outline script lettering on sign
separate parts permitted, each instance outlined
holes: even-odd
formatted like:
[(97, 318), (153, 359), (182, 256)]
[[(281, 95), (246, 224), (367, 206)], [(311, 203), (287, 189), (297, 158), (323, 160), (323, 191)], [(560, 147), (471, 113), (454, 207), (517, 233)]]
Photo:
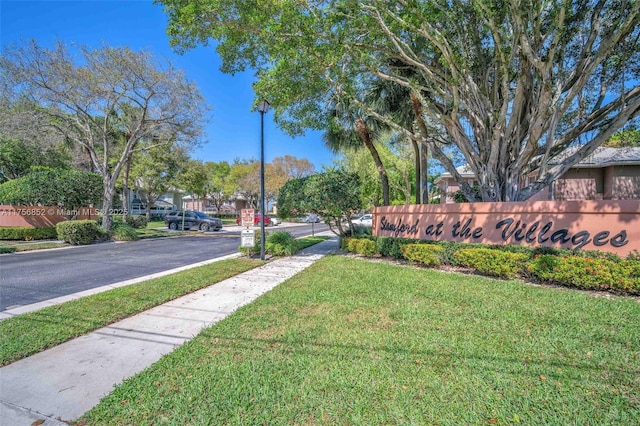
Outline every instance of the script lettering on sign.
[(416, 219), (415, 223), (412, 225), (407, 224), (402, 222), (402, 219), (399, 219), (397, 223), (388, 222), (385, 216), (382, 217), (380, 221), (381, 225), (381, 230), (393, 232), (395, 238), (400, 234), (407, 235), (414, 235), (418, 234), (418, 227), (419, 219)]
[(468, 219), (462, 225), (462, 221), (459, 221), (453, 225), (452, 234), (453, 238), (460, 238), (465, 239), (470, 237), (474, 239), (479, 239), (482, 235), (482, 227), (478, 227), (474, 229), (471, 228), (472, 219)]
[(371, 229), (374, 236), (468, 243), (507, 245), (520, 245), (532, 247), (546, 247), (573, 250), (595, 250), (617, 254), (623, 257), (640, 251), (640, 200), (580, 200), (576, 201), (534, 201), (497, 203), (487, 202), (431, 205), (378, 206), (373, 211), (375, 226)]
[(602, 231), (597, 233), (592, 240), (590, 231), (579, 231), (572, 235), (567, 228), (554, 229), (554, 221), (549, 221), (540, 228), (540, 221), (536, 221), (530, 224), (511, 218), (507, 218), (499, 221), (496, 225), (496, 229), (502, 229), (501, 238), (506, 242), (519, 242), (523, 240), (529, 243), (537, 242), (542, 244), (548, 241), (553, 243), (568, 244), (572, 245), (574, 249), (580, 249), (592, 242), (596, 246), (602, 246), (608, 244), (614, 247), (621, 247), (628, 244), (627, 233), (624, 229), (609, 239), (610, 231)]

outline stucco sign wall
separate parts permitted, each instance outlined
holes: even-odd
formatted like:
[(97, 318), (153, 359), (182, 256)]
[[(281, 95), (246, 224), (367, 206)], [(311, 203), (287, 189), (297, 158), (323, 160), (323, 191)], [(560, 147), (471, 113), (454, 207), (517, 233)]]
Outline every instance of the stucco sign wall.
[(81, 208), (77, 210), (71, 210), (53, 206), (22, 206), (0, 205), (0, 226), (7, 227), (42, 227), (53, 226), (62, 221), (69, 220), (72, 216), (76, 219), (85, 219), (96, 220), (100, 211), (96, 208), (91, 207)]
[(625, 256), (635, 250), (640, 251), (640, 200), (609, 200), (605, 201), (550, 201), (495, 203), (472, 203), (433, 205), (388, 206), (374, 208), (373, 235), (441, 241), (450, 241), (492, 244), (517, 244), (531, 246), (543, 246), (560, 248), (607, 251)]

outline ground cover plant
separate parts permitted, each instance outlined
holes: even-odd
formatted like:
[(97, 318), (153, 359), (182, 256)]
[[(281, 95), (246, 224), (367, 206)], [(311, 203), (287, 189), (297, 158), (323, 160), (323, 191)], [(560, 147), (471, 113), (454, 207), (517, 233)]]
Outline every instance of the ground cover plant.
[(276, 231), (269, 234), (266, 239), (265, 246), (265, 250), (269, 253), (275, 256), (283, 256), (292, 255), (298, 251), (298, 246), (297, 241), (294, 236), (286, 231)]
[(640, 304), (630, 298), (600, 297), (566, 289), (525, 286), (518, 282), (406, 267), (340, 256), (329, 256), (200, 334), (195, 339), (119, 386), (77, 424), (107, 425), (126, 424), (363, 424), (636, 424), (640, 414), (640, 336), (637, 332)]
[(114, 222), (113, 227), (110, 234), (113, 240), (118, 241), (135, 241), (141, 238), (137, 235), (137, 229), (127, 223), (118, 222)]
[[(273, 231), (269, 232), (265, 232), (265, 253), (274, 256), (284, 256), (293, 254), (298, 251), (315, 244), (316, 244), (329, 238), (325, 236), (313, 236), (296, 239), (292, 235), (285, 231)], [(259, 254), (261, 249), (261, 233), (257, 228), (254, 232), (254, 245), (251, 247), (238, 247), (239, 252), (247, 256), (255, 256)]]

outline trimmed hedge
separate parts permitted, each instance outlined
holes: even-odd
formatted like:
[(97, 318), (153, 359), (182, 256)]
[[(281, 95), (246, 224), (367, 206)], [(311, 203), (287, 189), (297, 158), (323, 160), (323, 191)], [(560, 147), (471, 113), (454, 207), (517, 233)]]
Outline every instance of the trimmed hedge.
[(407, 239), (402, 238), (384, 237), (380, 237), (376, 239), (377, 246), (377, 250), (379, 254), (385, 257), (391, 257), (395, 259), (403, 259), (402, 249), (401, 247), (406, 244), (415, 243), (420, 243), (419, 240)]
[(377, 246), (375, 241), (365, 238), (357, 240), (356, 249), (356, 253), (366, 256), (371, 257), (375, 256), (377, 253)]
[(89, 244), (99, 237), (99, 234), (97, 222), (93, 220), (76, 220), (74, 221), (64, 221), (57, 224), (56, 227), (57, 235), (59, 239), (74, 245), (82, 245)]
[(343, 237), (340, 243), (341, 249), (353, 253), (360, 254), (366, 256), (371, 257), (375, 256), (379, 254), (377, 244), (371, 236), (363, 236), (362, 238), (354, 237)]
[(341, 248), (346, 251), (367, 256), (379, 256), (404, 259), (431, 267), (442, 265), (462, 266), (473, 269), (481, 274), (503, 278), (521, 278), (584, 289), (610, 291), (631, 294), (640, 294), (640, 253), (633, 253), (623, 259), (614, 254), (604, 252), (560, 249), (545, 247), (530, 247), (514, 245), (485, 245), (473, 243), (441, 242), (385, 237), (369, 237), (350, 237), (341, 239)]
[(354, 253), (358, 252), (357, 251), (358, 238), (347, 238), (346, 241), (346, 247), (347, 251)]
[(534, 258), (528, 265), (528, 271), (540, 280), (556, 284), (569, 285), (584, 289), (611, 290), (622, 291), (636, 294), (640, 293), (640, 260), (627, 260), (616, 262), (611, 260), (586, 257), (542, 255)]
[(515, 253), (487, 248), (462, 248), (455, 253), (456, 260), (463, 266), (470, 267), (485, 275), (495, 276), (503, 278), (514, 278), (529, 258), (528, 254), (519, 253)]
[(35, 228), (27, 227), (0, 227), (0, 240), (22, 240), (26, 241), (50, 239), (56, 239), (57, 235), (56, 226), (50, 226), (48, 227)]
[(444, 251), (443, 248), (437, 245), (429, 244), (407, 244), (402, 246), (402, 251), (404, 258), (410, 261), (422, 264), (422, 265), (432, 267), (439, 266), (441, 263), (441, 255)]

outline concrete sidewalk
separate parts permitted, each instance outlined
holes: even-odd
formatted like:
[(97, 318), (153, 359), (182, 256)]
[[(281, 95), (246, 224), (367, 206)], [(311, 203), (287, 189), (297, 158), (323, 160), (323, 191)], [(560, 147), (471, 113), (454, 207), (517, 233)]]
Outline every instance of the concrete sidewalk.
[(0, 368), (0, 425), (28, 426), (37, 421), (43, 425), (63, 425), (65, 420), (74, 420), (93, 407), (119, 383), (141, 371), (165, 355), (195, 336), (203, 329), (233, 313), (236, 309), (250, 302), (338, 248), (336, 237), (306, 249), (294, 256), (274, 260), (263, 266), (167, 303), (25, 359)]

